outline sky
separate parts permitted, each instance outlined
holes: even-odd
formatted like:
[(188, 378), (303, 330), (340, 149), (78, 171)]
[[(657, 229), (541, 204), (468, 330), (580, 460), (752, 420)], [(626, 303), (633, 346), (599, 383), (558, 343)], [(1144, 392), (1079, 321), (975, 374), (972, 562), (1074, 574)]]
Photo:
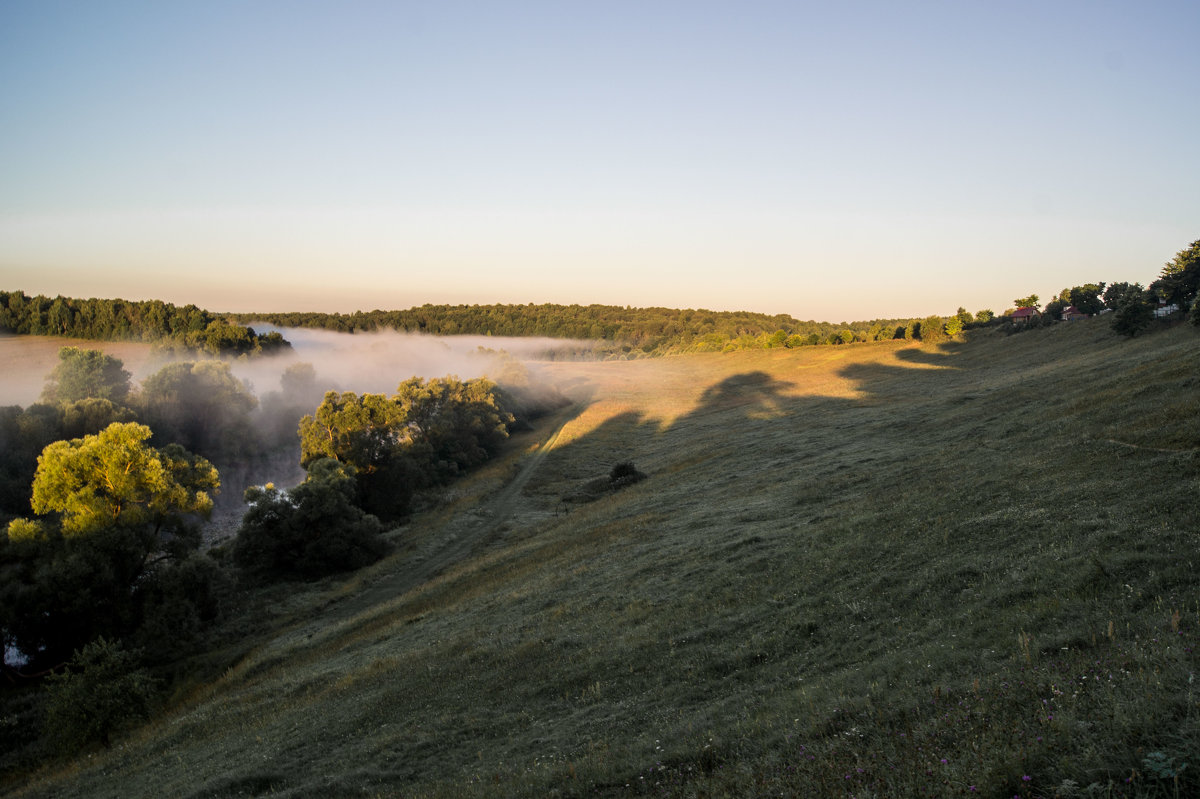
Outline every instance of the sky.
[(427, 303), (577, 303), (757, 311), (834, 322), (1009, 308), (1014, 298), (1100, 280), (1149, 283), (1175, 254), (1200, 236), (1200, 47), (1200, 2), (1030, 2), (723, 2), (656, 0), (589, 2), (365, 2), (4, 0), (0, 5), (0, 290), (191, 303), (216, 311), (340, 311), (406, 308)]

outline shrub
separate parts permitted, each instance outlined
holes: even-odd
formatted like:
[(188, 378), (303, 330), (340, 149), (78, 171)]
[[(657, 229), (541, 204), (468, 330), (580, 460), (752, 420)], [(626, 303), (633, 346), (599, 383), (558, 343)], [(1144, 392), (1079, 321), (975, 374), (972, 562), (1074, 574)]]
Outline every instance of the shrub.
[(1154, 311), (1147, 302), (1139, 298), (1126, 301), (1114, 312), (1111, 326), (1114, 331), (1127, 336), (1133, 337), (1150, 325), (1154, 318)]
[(205, 554), (193, 553), (186, 558), (166, 565), (152, 572), (139, 589), (142, 618), (132, 639), (144, 654), (145, 661), (152, 665), (177, 659), (197, 649), (205, 629), (222, 615), (221, 597), (231, 580), (217, 563)]
[(321, 459), (309, 465), (309, 476), (304, 482), (286, 493), (270, 485), (249, 488), (244, 496), (250, 508), (244, 517), (231, 551), (233, 562), (245, 573), (263, 578), (316, 578), (338, 572), (356, 569), (374, 562), (386, 552), (388, 546), (381, 536), (382, 527), (377, 517), (363, 512), (355, 503), (354, 469), (331, 459)]
[(641, 481), (646, 479), (647, 475), (639, 471), (632, 462), (622, 462), (613, 466), (609, 475), (609, 482), (611, 487), (615, 489), (624, 487)]
[(76, 652), (68, 671), (48, 677), (44, 735), (52, 747), (62, 754), (72, 754), (87, 744), (97, 741), (108, 747), (112, 734), (149, 715), (150, 702), (157, 683), (145, 670), (138, 668), (137, 657), (121, 648), (119, 644), (99, 637)]

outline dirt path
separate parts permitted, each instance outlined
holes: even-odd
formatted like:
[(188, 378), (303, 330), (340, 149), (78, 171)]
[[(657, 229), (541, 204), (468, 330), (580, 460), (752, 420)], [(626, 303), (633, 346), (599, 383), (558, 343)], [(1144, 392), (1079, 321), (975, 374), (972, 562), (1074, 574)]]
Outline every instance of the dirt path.
[(437, 548), (420, 553), (419, 560), (397, 563), (397, 570), (365, 581), (335, 603), (337, 615), (348, 617), (365, 612), (380, 604), (403, 594), (469, 557), (475, 549), (489, 541), (514, 514), (522, 491), (557, 443), (564, 428), (583, 411), (585, 404), (578, 404), (563, 412), (561, 420), (533, 454), (527, 457), (515, 476), (498, 491), (481, 499), (468, 515), (473, 521), (441, 536)]

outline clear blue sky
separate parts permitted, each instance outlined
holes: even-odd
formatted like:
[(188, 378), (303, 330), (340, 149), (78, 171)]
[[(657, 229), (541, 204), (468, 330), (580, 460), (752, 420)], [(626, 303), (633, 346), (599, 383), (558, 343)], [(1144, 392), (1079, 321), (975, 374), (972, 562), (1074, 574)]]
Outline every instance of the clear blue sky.
[(192, 302), (216, 310), (341, 310), (407, 307), (424, 303), (564, 302), (756, 310), (833, 321), (1007, 308), (1015, 296), (1099, 280), (1149, 282), (1175, 253), (1200, 236), (1200, 10), (1198, 2), (619, 2), (161, 2), (8, 0), (0, 4), (0, 288), (39, 293)]

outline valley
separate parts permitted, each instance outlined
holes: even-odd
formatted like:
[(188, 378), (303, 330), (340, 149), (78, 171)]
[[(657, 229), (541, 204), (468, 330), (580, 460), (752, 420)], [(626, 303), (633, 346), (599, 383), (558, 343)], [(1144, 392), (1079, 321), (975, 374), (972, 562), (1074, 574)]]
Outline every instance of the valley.
[[(1168, 795), (1172, 784), (1195, 787), (1196, 774), (1178, 768), (1200, 745), (1200, 710), (1191, 687), (1200, 614), (1194, 574), (1200, 537), (1200, 406), (1196, 386), (1200, 340), (1188, 325), (1129, 340), (1087, 321), (1008, 337), (990, 332), (937, 345), (883, 344), (690, 355), (629, 362), (554, 362), (543, 369), (574, 403), (510, 439), (503, 455), (471, 473), (389, 535), (395, 554), (351, 576), (281, 586), (239, 612), (259, 615), (205, 658), (210, 676), (179, 692), (163, 715), (123, 740), (9, 789), (12, 796), (450, 796), (1042, 795), (1093, 785), (1097, 795)], [(622, 462), (633, 462), (648, 479), (583, 502), (578, 490)]]

